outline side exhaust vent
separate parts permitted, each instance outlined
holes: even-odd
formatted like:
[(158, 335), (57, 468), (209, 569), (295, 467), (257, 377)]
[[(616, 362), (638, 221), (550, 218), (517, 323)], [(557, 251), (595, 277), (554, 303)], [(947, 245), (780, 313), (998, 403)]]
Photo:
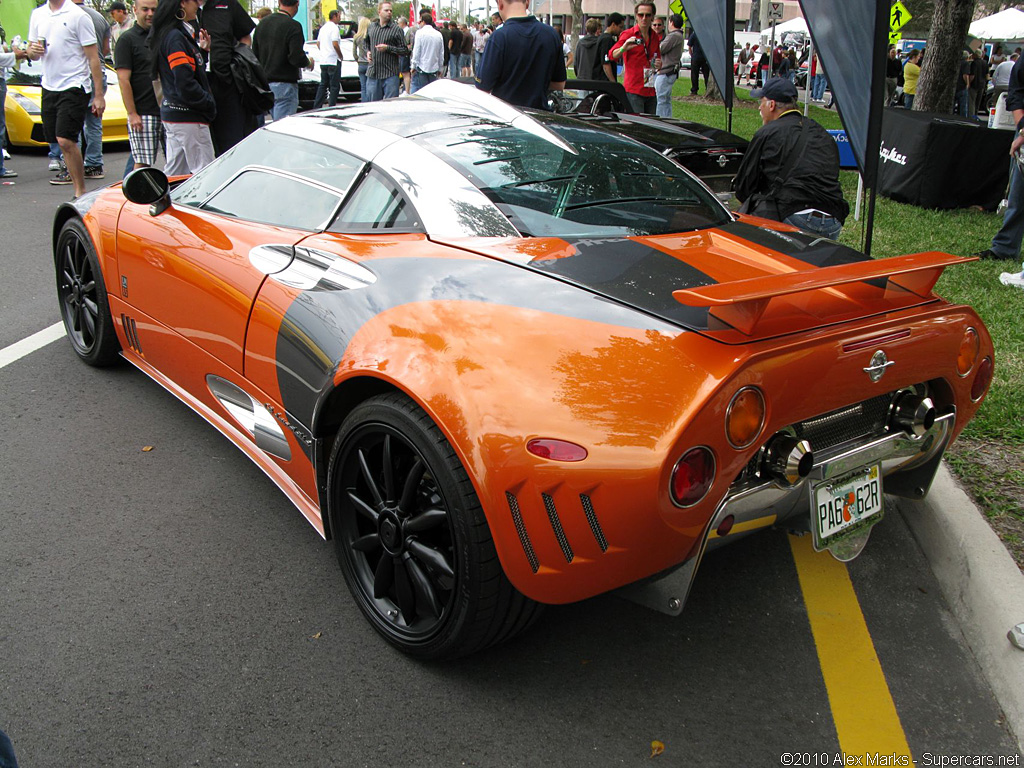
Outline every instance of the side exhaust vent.
[(589, 496), (585, 494), (580, 494), (580, 498), (584, 513), (591, 528), (593, 534), (602, 552), (606, 552), (609, 545), (598, 520), (591, 500)]
[(547, 494), (542, 494), (542, 496), (553, 531), (560, 547), (567, 562), (570, 564), (575, 556), (566, 536), (557, 513), (553, 498)]
[(130, 348), (141, 356), (144, 356), (139, 339), (136, 322), (133, 318), (122, 314), (121, 318), (125, 334)]
[(506, 496), (514, 523), (516, 529), (523, 549), (525, 553), (532, 571), (535, 573), (539, 570), (539, 562), (533, 548), (523, 520), (517, 499), (511, 492), (506, 491)]

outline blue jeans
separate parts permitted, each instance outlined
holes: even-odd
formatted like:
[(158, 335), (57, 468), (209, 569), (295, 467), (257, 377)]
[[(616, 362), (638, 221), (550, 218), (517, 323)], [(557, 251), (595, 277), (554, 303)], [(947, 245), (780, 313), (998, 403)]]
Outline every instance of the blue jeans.
[(969, 115), (969, 91), (965, 89), (956, 92), (955, 97), (955, 102), (954, 113), (966, 117)]
[(827, 83), (827, 79), (824, 74), (818, 73), (814, 76), (812, 88), (812, 99), (819, 101), (823, 100)]
[(367, 78), (367, 89), (368, 101), (378, 101), (387, 98), (397, 98), (399, 90), (399, 75), (395, 75), (390, 77), (381, 79), (373, 78)]
[(1010, 183), (1007, 199), (1008, 206), (1005, 212), (1002, 227), (992, 240), (991, 249), (994, 253), (1002, 258), (1018, 258), (1024, 238), (1024, 176), (1015, 160), (1011, 160)]
[(673, 86), (678, 77), (678, 73), (672, 74), (656, 74), (655, 81), (655, 87), (657, 103), (656, 108), (656, 115), (660, 117), (672, 117), (671, 95)]
[(461, 54), (452, 53), (450, 56), (449, 65), (449, 77), (454, 79), (461, 76), (461, 68), (462, 58)]
[(102, 144), (102, 118), (93, 114), (90, 107), (87, 111), (81, 138), (79, 142), (81, 147), (84, 141), (83, 153), (84, 167), (102, 167), (103, 163)]
[(272, 82), (268, 84), (275, 97), (274, 105), (271, 113), (274, 121), (288, 116), (294, 114), (298, 111), (298, 87), (297, 83), (280, 82)]
[(815, 233), (832, 240), (837, 240), (842, 230), (842, 225), (839, 220), (829, 215), (822, 215), (814, 213), (808, 214), (794, 213), (785, 219), (785, 223), (795, 226), (803, 230)]
[(18, 763), (14, 751), (13, 746), (8, 736), (0, 729), (0, 768), (18, 768)]
[(911, 111), (913, 104), (916, 94), (910, 94), (904, 93), (904, 108)]
[(369, 101), (367, 84), (368, 80), (366, 74), (368, 67), (368, 62), (359, 61), (357, 65), (361, 91), (361, 101), (365, 102)]
[(483, 53), (482, 51), (474, 51), (473, 68), (474, 73), (479, 73), (480, 64), (482, 59)]
[(641, 114), (655, 115), (657, 106), (657, 96), (644, 96), (627, 92), (627, 98), (631, 108), (634, 113)]
[(327, 101), (328, 106), (333, 106), (337, 103), (340, 86), (340, 65), (321, 65), (321, 77), (314, 103), (314, 108), (319, 108)]
[(421, 88), (437, 79), (439, 73), (426, 73), (417, 71), (412, 74), (411, 93), (415, 93)]

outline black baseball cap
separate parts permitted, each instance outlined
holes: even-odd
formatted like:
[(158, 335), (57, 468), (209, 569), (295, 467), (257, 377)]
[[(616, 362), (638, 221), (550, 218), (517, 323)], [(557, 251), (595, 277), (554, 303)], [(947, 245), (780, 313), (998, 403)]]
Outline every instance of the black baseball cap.
[(767, 99), (787, 103), (797, 102), (798, 96), (796, 86), (786, 78), (780, 77), (773, 77), (766, 81), (761, 89), (754, 89), (750, 91), (750, 97), (757, 99), (763, 97)]

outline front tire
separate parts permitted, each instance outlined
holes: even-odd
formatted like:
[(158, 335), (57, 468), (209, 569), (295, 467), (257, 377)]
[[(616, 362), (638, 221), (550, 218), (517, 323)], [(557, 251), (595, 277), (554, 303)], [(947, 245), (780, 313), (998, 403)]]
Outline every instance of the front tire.
[(79, 219), (71, 219), (64, 226), (58, 238), (55, 256), (56, 280), (62, 318), (68, 338), (74, 351), (83, 362), (94, 367), (108, 366), (116, 361), (121, 348), (114, 327), (99, 261), (87, 230)]
[(387, 641), (409, 655), (425, 659), (448, 659), (466, 655), (510, 638), (530, 626), (542, 607), (515, 590), (502, 571), (486, 521), (472, 485), (455, 452), (429, 416), (404, 395), (395, 393), (375, 397), (357, 406), (344, 421), (331, 455), (329, 475), (331, 526), (338, 559), (351, 592), (370, 623)]

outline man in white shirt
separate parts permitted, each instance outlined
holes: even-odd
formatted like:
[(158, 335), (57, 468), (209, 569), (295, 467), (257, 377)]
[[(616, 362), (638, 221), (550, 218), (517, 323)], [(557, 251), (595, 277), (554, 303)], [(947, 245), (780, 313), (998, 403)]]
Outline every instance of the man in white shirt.
[(1010, 74), (1016, 61), (1020, 56), (1014, 53), (1006, 60), (997, 65), (993, 73), (992, 82), (994, 87), (998, 87), (1007, 88), (1009, 84)]
[(340, 85), (340, 63), (342, 56), (340, 45), (341, 40), (339, 27), (337, 23), (340, 17), (339, 10), (330, 11), (328, 20), (321, 28), (317, 37), (321, 78), (314, 103), (314, 109), (323, 106), (326, 97), (328, 106), (333, 106), (337, 103)]
[(436, 79), (442, 71), (444, 62), (444, 39), (433, 23), (432, 11), (428, 9), (420, 12), (420, 28), (415, 37), (415, 45), (413, 49), (411, 61), (412, 81), (411, 94), (415, 92)]
[[(55, 141), (60, 145), (76, 198), (85, 192), (83, 156), (77, 142), (88, 112), (101, 118), (105, 107), (104, 92), (105, 84), (94, 26), (88, 15), (71, 0), (51, 0), (32, 11), (29, 23), (29, 58), (42, 61), (42, 98), (41, 111), (44, 133), (48, 141)], [(68, 183), (59, 176), (50, 183)]]

